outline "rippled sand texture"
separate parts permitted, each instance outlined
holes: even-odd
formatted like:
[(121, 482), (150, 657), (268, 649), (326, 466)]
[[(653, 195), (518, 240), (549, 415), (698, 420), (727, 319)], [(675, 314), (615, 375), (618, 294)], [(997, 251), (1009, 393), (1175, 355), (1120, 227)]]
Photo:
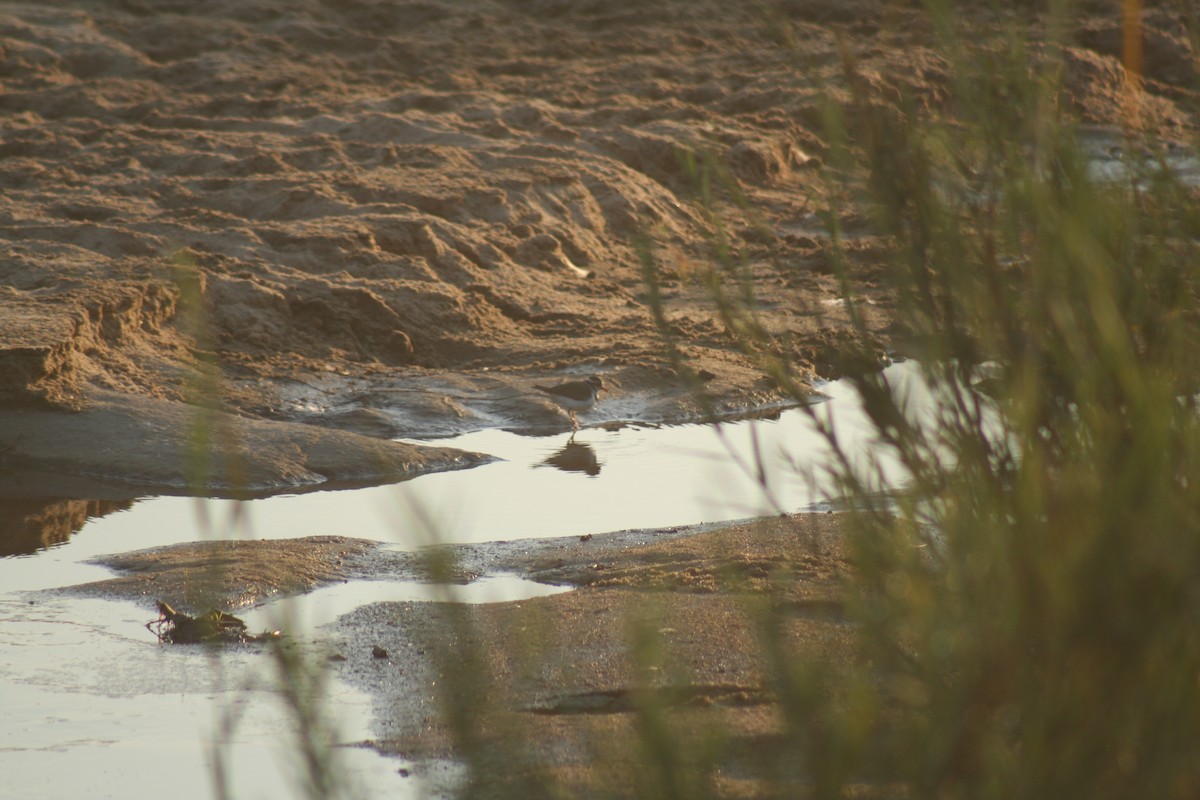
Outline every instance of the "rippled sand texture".
[[(53, 5), (9, 3), (0, 11), (0, 186), (0, 402), (85, 407), (95, 388), (195, 402), (197, 391), (237, 412), (317, 422), (379, 435), (450, 433), (493, 424), (530, 424), (555, 412), (527, 389), (535, 380), (580, 369), (612, 376), (609, 416), (676, 419), (695, 413), (654, 332), (636, 248), (641, 240), (655, 243), (672, 329), (727, 409), (758, 407), (778, 397), (735, 346), (694, 280), (715, 226), (701, 211), (685, 154), (717, 156), (759, 216), (728, 206), (724, 224), (754, 281), (766, 326), (789, 336), (790, 354), (809, 375), (837, 376), (840, 354), (851, 338), (816, 213), (824, 203), (820, 93), (846, 100), (837, 39), (849, 46), (880, 103), (893, 103), (904, 92), (936, 105), (950, 79), (916, 13), (879, 2), (789, 2), (770, 12), (748, 4), (670, 0), (659, 3), (548, 0), (172, 2), (78, 0)], [(1120, 15), (1100, 5), (1072, 29), (1067, 97), (1088, 124), (1113, 125), (1121, 119)], [(1194, 95), (1196, 60), (1175, 11), (1147, 11), (1145, 111), (1163, 137), (1195, 127), (1182, 109)], [(878, 273), (884, 249), (850, 207), (844, 220), (875, 353), (892, 347), (892, 299)], [(204, 362), (217, 365), (222, 386), (189, 389)], [(192, 266), (204, 315), (183, 314)], [(1001, 24), (979, 11), (980, 42)]]

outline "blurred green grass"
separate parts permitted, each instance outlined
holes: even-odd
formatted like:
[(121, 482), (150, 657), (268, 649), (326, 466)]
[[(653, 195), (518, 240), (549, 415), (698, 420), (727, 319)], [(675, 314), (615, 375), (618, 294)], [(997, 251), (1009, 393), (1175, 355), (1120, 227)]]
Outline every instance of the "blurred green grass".
[[(877, 459), (897, 456), (913, 478), (907, 490), (882, 502), (880, 473), (843, 455), (833, 467), (855, 516), (850, 548), (854, 578), (846, 588), (862, 659), (851, 664), (778, 658), (773, 681), (787, 720), (788, 745), (811, 772), (804, 791), (815, 797), (1200, 797), (1200, 448), (1196, 396), (1200, 365), (1197, 288), (1200, 259), (1200, 188), (1175, 175), (1169, 147), (1140, 116), (1139, 76), (1131, 70), (1123, 126), (1112, 131), (1126, 158), (1116, 180), (1098, 178), (1078, 122), (1064, 109), (1064, 42), (1055, 39), (1072, 8), (1048, 2), (1037, 47), (1014, 25), (1006, 48), (978, 52), (947, 2), (926, 6), (936, 46), (953, 78), (936, 108), (908, 96), (884, 103), (847, 51), (843, 68), (850, 99), (826, 106), (828, 194), (868, 213), (875, 231), (889, 243), (888, 280), (899, 298), (898, 319), (929, 380), (944, 389), (932, 419), (911, 418), (866, 352), (849, 373), (875, 425)], [(716, 241), (708, 286), (731, 331), (786, 392), (803, 382), (755, 317), (755, 302), (736, 279), (740, 264), (723, 239)], [(854, 266), (838, 235), (840, 207), (829, 207), (827, 216), (848, 306), (853, 308)], [(1126, 3), (1126, 41), (1140, 42), (1137, 9)], [(999, 431), (985, 419), (993, 400), (1002, 411)], [(701, 184), (706, 202), (720, 173), (710, 170)], [(655, 279), (654, 254), (647, 251), (647, 278)], [(1140, 65), (1140, 50), (1126, 54), (1128, 68)]]
[[(1175, 176), (1167, 145), (1139, 123), (1134, 80), (1124, 129), (1113, 129), (1129, 159), (1119, 180), (1097, 178), (1077, 120), (1063, 107), (1064, 44), (1055, 38), (1072, 6), (1049, 0), (1036, 48), (1017, 25), (1009, 28), (1007, 47), (976, 50), (949, 3), (927, 3), (930, 30), (951, 79), (935, 105), (898, 92), (884, 102), (846, 51), (843, 85), (825, 107), (828, 199), (829, 251), (853, 313), (854, 266), (837, 222), (847, 208), (864, 213), (888, 244), (887, 278), (899, 301), (896, 313), (910, 350), (931, 382), (943, 388), (932, 417), (912, 418), (867, 351), (844, 362), (875, 427), (877, 463), (854, 461), (827, 431), (838, 458), (831, 466), (851, 515), (846, 603), (858, 658), (834, 661), (798, 654), (782, 638), (784, 611), (770, 603), (756, 603), (768, 689), (780, 706), (781, 729), (769, 745), (788, 768), (742, 786), (756, 796), (955, 798), (1190, 798), (1200, 796), (1200, 436), (1197, 421), (1200, 189)], [(495, 730), (484, 654), (448, 644), (435, 653), (442, 669), (443, 713), (470, 775), (464, 796), (569, 797), (575, 793), (528, 759), (520, 730)], [(754, 289), (721, 219), (721, 202), (745, 203), (719, 164), (693, 153), (685, 158), (714, 229), (712, 267), (695, 272), (730, 331), (784, 391), (806, 400), (807, 383), (757, 316)], [(636, 774), (613, 774), (606, 795), (663, 798), (716, 796), (726, 731), (679, 731), (658, 692), (634, 694)], [(646, 674), (668, 670), (656, 626), (631, 623), (630, 654)], [(673, 345), (657, 284), (656, 253), (644, 249), (648, 297), (668, 343)], [(877, 464), (894, 456), (913, 478), (904, 492), (885, 494)], [(455, 643), (476, 641), (462, 614), (454, 616)], [(597, 773), (629, 763), (597, 754)], [(537, 672), (537, 641), (527, 641), (528, 672)], [(798, 47), (793, 31), (780, 29), (776, 45)], [(1000, 408), (999, 426), (986, 410)]]

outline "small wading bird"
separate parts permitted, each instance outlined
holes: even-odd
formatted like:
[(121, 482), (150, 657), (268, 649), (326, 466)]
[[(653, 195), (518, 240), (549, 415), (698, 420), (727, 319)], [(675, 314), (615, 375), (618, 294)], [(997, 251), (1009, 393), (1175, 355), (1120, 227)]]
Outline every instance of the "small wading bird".
[(590, 376), (583, 380), (568, 382), (554, 386), (535, 385), (534, 387), (547, 395), (556, 403), (567, 411), (572, 422), (573, 430), (579, 430), (579, 424), (576, 417), (576, 412), (589, 410), (594, 406), (598, 394), (604, 387), (601, 379), (597, 376)]

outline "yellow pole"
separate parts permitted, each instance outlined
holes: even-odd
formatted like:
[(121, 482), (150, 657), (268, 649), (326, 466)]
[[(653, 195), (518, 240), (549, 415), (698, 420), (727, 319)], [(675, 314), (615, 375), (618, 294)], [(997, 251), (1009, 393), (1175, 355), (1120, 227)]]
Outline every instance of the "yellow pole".
[(1143, 70), (1143, 45), (1141, 21), (1141, 0), (1123, 0), (1123, 44), (1122, 59), (1126, 75), (1126, 102), (1127, 124), (1135, 128), (1140, 128), (1141, 117), (1139, 101)]

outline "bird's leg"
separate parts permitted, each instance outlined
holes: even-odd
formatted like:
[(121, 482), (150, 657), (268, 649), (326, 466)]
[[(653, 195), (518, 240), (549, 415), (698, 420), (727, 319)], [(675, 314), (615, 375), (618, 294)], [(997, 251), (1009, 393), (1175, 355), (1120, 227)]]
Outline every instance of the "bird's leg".
[(572, 421), (573, 431), (577, 431), (579, 428), (579, 424), (576, 415), (574, 411), (570, 411), (569, 414), (571, 421)]

